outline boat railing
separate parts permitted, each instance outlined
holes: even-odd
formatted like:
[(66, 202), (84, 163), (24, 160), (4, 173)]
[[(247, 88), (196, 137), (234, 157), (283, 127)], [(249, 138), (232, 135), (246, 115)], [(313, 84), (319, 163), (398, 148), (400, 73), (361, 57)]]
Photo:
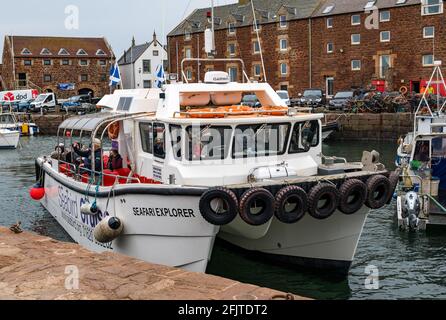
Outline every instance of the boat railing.
[[(189, 82), (184, 70), (184, 63), (189, 62), (198, 62), (196, 63), (205, 62), (233, 62), (240, 63), (242, 67), (242, 75), (243, 73), (242, 81), (243, 83), (247, 82), (250, 83), (251, 81), (248, 76), (246, 72), (245, 64), (243, 60), (239, 58), (184, 58), (181, 62), (181, 69), (182, 81), (186, 83), (190, 83)], [(198, 72), (197, 81), (198, 82), (200, 82), (200, 75)]]
[(65, 170), (67, 170), (72, 177), (76, 177), (76, 180), (82, 180), (83, 174), (88, 173), (89, 182), (93, 182), (97, 183), (95, 177), (101, 177), (102, 181), (102, 185), (105, 185), (104, 180), (105, 177), (115, 178), (113, 185), (117, 184), (120, 180), (124, 180), (128, 183), (137, 183), (141, 184), (140, 178), (136, 177), (127, 176), (123, 176), (110, 173), (96, 171), (86, 168), (81, 167), (71, 163), (62, 160), (58, 160), (58, 173), (66, 174), (60, 170), (60, 165), (66, 165)]
[(198, 118), (208, 116), (215, 116), (215, 117), (219, 116), (223, 117), (234, 116), (244, 116), (251, 115), (255, 114), (259, 116), (264, 115), (270, 115), (285, 116), (290, 115), (288, 111), (276, 110), (269, 110), (259, 109), (261, 110), (239, 111), (221, 111), (217, 110), (213, 111), (195, 111), (191, 112), (185, 111), (180, 111), (174, 112), (174, 118), (177, 118), (177, 116), (189, 118)]

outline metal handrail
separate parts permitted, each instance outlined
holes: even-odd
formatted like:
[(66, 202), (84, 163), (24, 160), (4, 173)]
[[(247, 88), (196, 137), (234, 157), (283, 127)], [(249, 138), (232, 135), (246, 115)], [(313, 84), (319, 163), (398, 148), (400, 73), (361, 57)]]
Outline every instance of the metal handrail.
[[(182, 111), (178, 111), (174, 112), (174, 118), (178, 115), (186, 115), (190, 116), (197, 115), (218, 115), (223, 114), (225, 118), (226, 117), (232, 115), (250, 115), (255, 114), (260, 115), (265, 114), (269, 114), (277, 112), (282, 112), (279, 110), (276, 111), (272, 110), (255, 110), (251, 111), (244, 111), (228, 112), (224, 111), (198, 112), (193, 112), (193, 113)], [(288, 111), (283, 111), (284, 116), (288, 115)]]
[(247, 82), (248, 83), (252, 83), (251, 82), (246, 72), (245, 64), (243, 60), (239, 58), (184, 58), (181, 62), (181, 67), (182, 81), (188, 83), (189, 83), (184, 71), (184, 63), (187, 62), (203, 62), (201, 61), (208, 62), (239, 62), (242, 66), (242, 72), (244, 77), (242, 77), (243, 81), (243, 83)]

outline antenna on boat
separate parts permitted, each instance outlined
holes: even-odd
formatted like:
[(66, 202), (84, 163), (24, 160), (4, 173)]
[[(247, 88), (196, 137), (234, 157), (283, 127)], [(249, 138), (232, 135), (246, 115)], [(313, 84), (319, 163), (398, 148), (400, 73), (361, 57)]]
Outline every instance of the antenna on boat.
[(263, 78), (264, 82), (268, 82), (267, 81), (265, 66), (264, 61), (262, 48), (260, 39), (258, 26), (256, 16), (253, 0), (249, 1), (251, 2), (252, 11), (254, 22), (255, 32), (256, 30), (257, 41), (259, 45), (260, 56), (262, 65), (263, 73)]
[(414, 120), (414, 128), (415, 134), (418, 130), (417, 123), (418, 116), (423, 115), (419, 112), (426, 108), (427, 108), (430, 116), (434, 117), (432, 109), (427, 99), (427, 95), (431, 93), (429, 91), (432, 86), (432, 84), (436, 84), (437, 88), (437, 93), (436, 91), (437, 98), (437, 102), (438, 114), (441, 114), (446, 105), (446, 99), (442, 104), (440, 108), (440, 85), (442, 85), (442, 89), (446, 91), (446, 83), (443, 74), (441, 70), (442, 61), (436, 60), (438, 61), (434, 61), (434, 69), (430, 78), (428, 82), (425, 87), (421, 100), (415, 113)]

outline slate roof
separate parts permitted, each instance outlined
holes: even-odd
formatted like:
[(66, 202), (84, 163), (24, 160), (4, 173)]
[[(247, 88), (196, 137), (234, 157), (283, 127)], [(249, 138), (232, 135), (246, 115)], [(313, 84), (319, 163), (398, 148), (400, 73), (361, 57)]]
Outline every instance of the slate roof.
[(142, 44), (143, 45), (138, 45), (131, 47), (127, 50), (125, 51), (123, 55), (119, 58), (118, 63), (120, 65), (132, 64), (136, 62), (145, 51), (156, 41), (158, 46), (160, 46), (161, 49), (165, 50), (165, 49), (161, 43), (157, 40), (152, 40), (151, 42)]
[[(254, 5), (256, 12), (256, 17), (261, 24), (276, 22), (278, 21), (278, 13), (282, 11), (287, 12), (287, 20), (293, 20), (309, 18), (324, 0), (253, 0)], [(253, 22), (253, 17), (251, 3), (249, 2), (244, 5), (239, 5), (238, 3), (215, 7), (214, 12), (215, 19), (214, 20), (216, 30), (227, 28), (227, 22), (236, 22), (236, 27), (248, 26), (252, 26)], [(168, 34), (169, 36), (183, 35), (187, 29), (190, 33), (203, 32), (210, 24), (206, 13), (210, 12), (210, 8), (204, 8), (202, 9), (197, 9), (192, 13)]]

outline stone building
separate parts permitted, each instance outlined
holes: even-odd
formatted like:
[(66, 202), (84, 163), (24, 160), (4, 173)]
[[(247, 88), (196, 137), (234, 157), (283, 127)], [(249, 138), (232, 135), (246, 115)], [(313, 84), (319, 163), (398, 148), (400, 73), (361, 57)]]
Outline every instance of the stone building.
[(22, 89), (26, 88), (37, 89), (41, 92), (54, 92), (58, 98), (67, 98), (74, 95), (90, 93), (94, 96), (99, 97), (109, 93), (109, 70), (115, 59), (112, 49), (105, 38), (42, 37), (22, 36), (6, 36), (4, 42), (2, 78), (6, 90)]
[[(322, 88), (330, 96), (338, 91), (359, 87), (373, 86), (380, 90), (399, 90), (403, 85), (414, 91), (419, 91), (429, 78), (435, 60), (446, 60), (445, 19), (443, 0), (254, 0), (255, 20), (250, 1), (242, 0), (235, 4), (216, 7), (214, 21), (217, 58), (241, 58), (244, 62), (248, 77), (257, 80), (266, 80), (276, 89), (287, 89), (294, 98), (306, 88)], [(181, 74), (180, 65), (183, 58), (190, 57), (207, 58), (204, 48), (204, 30), (211, 27), (210, 8), (196, 10), (168, 34), (170, 72)], [(193, 81), (202, 80), (206, 70), (218, 69), (228, 71), (233, 79), (242, 80), (241, 65), (237, 63), (189, 62), (185, 64), (184, 76)], [(265, 69), (263, 69), (260, 51), (262, 51)]]
[(118, 62), (120, 69), (123, 87), (126, 89), (152, 88), (155, 84), (156, 78), (156, 71), (159, 65), (163, 65), (166, 70), (167, 66), (167, 50), (157, 39), (156, 33), (154, 32), (152, 41), (137, 46), (134, 38), (130, 48), (126, 50)]

